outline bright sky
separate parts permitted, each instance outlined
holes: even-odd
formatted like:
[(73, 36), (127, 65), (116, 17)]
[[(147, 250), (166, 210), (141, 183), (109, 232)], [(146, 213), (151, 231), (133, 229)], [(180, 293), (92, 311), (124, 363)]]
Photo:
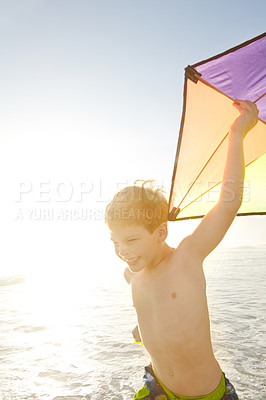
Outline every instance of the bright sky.
[[(205, 59), (262, 33), (265, 29), (266, 0), (253, 2), (242, 0), (227, 1), (127, 0), (0, 0), (1, 55), (0, 146), (1, 193), (0, 228), (1, 250), (0, 260), (3, 269), (29, 265), (31, 271), (39, 266), (64, 273), (77, 267), (87, 269), (88, 265), (101, 265), (105, 255), (111, 253), (102, 217), (104, 207), (118, 188), (137, 179), (156, 179), (169, 191), (173, 168), (182, 106), (184, 68), (189, 64)], [(223, 244), (231, 246), (266, 244), (265, 218), (259, 217), (238, 218)], [(171, 242), (176, 233), (176, 244), (196, 224), (187, 222), (171, 226)], [(111, 257), (107, 267), (114, 261)]]

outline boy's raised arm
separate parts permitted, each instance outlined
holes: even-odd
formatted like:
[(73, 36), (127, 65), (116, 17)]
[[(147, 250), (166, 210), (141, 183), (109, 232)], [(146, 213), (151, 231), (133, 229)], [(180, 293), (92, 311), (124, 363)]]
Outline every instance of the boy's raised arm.
[(258, 120), (258, 111), (256, 105), (249, 101), (236, 100), (233, 105), (240, 111), (240, 115), (234, 122), (231, 127), (229, 132), (227, 156), (222, 183), (220, 195), (218, 203), (212, 208), (192, 234), (185, 240), (190, 250), (190, 254), (203, 259), (219, 244), (233, 221), (238, 210), (242, 202), (244, 179), (244, 172), (245, 168), (243, 150), (243, 140), (245, 136), (256, 124)]

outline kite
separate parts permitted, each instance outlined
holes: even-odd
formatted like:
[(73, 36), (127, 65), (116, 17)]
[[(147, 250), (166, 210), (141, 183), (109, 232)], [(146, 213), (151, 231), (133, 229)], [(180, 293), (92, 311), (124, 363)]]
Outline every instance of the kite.
[(265, 33), (213, 57), (185, 68), (184, 96), (182, 116), (169, 201), (169, 220), (172, 221), (203, 217), (218, 201), (227, 151), (228, 130), (239, 113), (232, 105), (235, 99), (249, 100), (256, 103), (259, 111), (259, 120), (257, 124), (247, 135), (244, 140), (244, 154), (246, 167), (243, 202), (237, 215), (266, 215), (266, 33)]

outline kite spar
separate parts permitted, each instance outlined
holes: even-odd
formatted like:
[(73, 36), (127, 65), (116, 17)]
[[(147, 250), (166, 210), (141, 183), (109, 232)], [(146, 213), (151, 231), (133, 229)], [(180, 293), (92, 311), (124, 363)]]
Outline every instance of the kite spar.
[(246, 173), (243, 202), (237, 215), (259, 215), (266, 214), (266, 33), (263, 34), (211, 58), (187, 67), (185, 74), (183, 110), (169, 202), (169, 220), (173, 221), (203, 217), (218, 201), (222, 177), (226, 159), (227, 139), (230, 126), (239, 114), (232, 105), (235, 99), (249, 100), (255, 102), (259, 110), (259, 120), (257, 124), (247, 135), (244, 140), (244, 150)]

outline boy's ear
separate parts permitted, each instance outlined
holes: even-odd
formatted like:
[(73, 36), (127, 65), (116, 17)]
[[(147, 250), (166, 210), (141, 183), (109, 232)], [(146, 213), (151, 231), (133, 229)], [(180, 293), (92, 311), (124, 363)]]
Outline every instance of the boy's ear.
[(166, 240), (168, 233), (168, 227), (167, 222), (163, 222), (163, 224), (162, 222), (158, 228), (157, 227), (158, 237), (158, 241), (160, 242), (164, 242), (162, 241)]

